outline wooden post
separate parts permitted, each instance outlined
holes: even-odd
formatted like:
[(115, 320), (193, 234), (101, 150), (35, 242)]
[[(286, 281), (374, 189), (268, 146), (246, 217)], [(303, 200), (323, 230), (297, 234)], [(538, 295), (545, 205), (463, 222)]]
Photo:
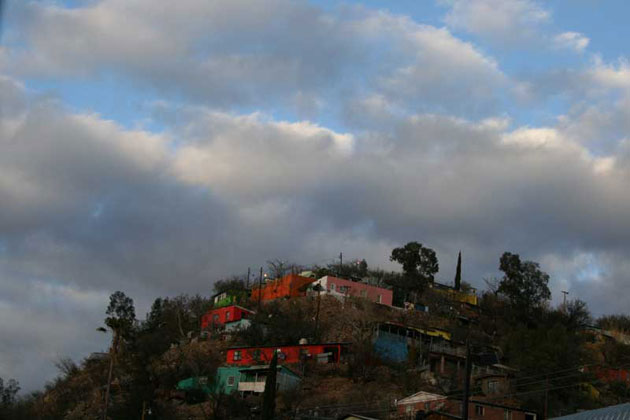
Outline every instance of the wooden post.
[(262, 294), (262, 283), (263, 271), (263, 267), (260, 267), (259, 283), (259, 287), (258, 291), (259, 293), (258, 306), (258, 311), (259, 313), (261, 308)]
[(544, 420), (547, 420), (548, 418), (548, 403), (549, 383), (549, 379), (547, 375), (546, 377), (545, 384), (545, 388), (544, 407)]
[(146, 408), (146, 401), (143, 401), (142, 410), (142, 415), (141, 420), (145, 420)]
[(470, 379), (472, 366), (471, 359), (470, 343), (467, 339), (466, 346), (466, 356), (465, 373), (464, 392), (462, 412), (462, 420), (469, 420), (469, 412), (468, 407), (470, 388)]
[(109, 400), (110, 390), (114, 364), (115, 354), (116, 354), (119, 337), (117, 330), (113, 330), (113, 339), (112, 346), (110, 350), (110, 361), (106, 389), (104, 405), (103, 416), (103, 420), (107, 420), (107, 415)]

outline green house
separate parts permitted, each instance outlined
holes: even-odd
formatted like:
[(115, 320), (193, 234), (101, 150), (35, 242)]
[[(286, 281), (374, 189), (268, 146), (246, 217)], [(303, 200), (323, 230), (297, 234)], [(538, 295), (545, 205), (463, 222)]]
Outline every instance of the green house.
[[(269, 365), (260, 365), (248, 367), (233, 366), (219, 367), (217, 370), (215, 379), (212, 383), (208, 383), (206, 378), (188, 378), (179, 382), (177, 386), (177, 390), (188, 391), (195, 389), (201, 389), (204, 393), (209, 394), (212, 392), (219, 393), (230, 394), (234, 392), (249, 393), (263, 393), (265, 389), (266, 378), (269, 372)], [(284, 366), (277, 366), (277, 386), (279, 391), (289, 390), (297, 387), (301, 381), (301, 377), (289, 369)]]

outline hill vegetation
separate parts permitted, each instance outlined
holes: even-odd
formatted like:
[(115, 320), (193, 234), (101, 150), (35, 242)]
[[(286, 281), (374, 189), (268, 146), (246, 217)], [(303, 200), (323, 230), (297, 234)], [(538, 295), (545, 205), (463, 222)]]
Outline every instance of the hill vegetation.
[[(512, 386), (500, 399), (550, 416), (630, 401), (630, 383), (601, 373), (625, 370), (630, 364), (630, 346), (624, 335), (630, 332), (630, 316), (612, 315), (593, 320), (584, 301), (574, 300), (555, 308), (550, 305), (549, 276), (534, 262), (521, 260), (519, 255), (505, 252), (498, 263), (504, 277), (487, 283), (487, 288), (478, 294), (478, 305), (456, 302), (437, 289), (434, 278), (439, 268), (434, 251), (414, 242), (393, 250), (390, 258), (403, 266), (400, 273), (369, 268), (366, 261), (303, 268), (272, 260), (269, 269), (278, 277), (292, 271), (311, 270), (315, 276), (334, 275), (394, 289), (394, 307), (376, 304), (360, 298), (340, 300), (330, 296), (306, 296), (261, 303), (248, 301), (249, 279), (235, 277), (214, 282), (214, 293), (226, 292), (239, 297), (239, 304), (255, 311), (249, 327), (228, 336), (217, 331), (207, 336), (200, 334), (200, 317), (214, 306), (209, 296), (157, 297), (144, 320), (137, 321), (132, 299), (121, 292), (112, 293), (108, 307), (104, 301), (106, 331), (112, 338), (109, 353), (95, 353), (78, 362), (66, 358), (58, 361), (59, 376), (42, 390), (18, 397), (19, 385), (15, 380), (0, 380), (0, 419), (102, 419), (106, 400), (110, 419), (164, 419), (307, 418), (318, 415), (330, 418), (350, 410), (382, 418), (393, 418), (392, 401), (423, 390), (461, 398), (462, 384), (460, 377), (437, 375), (419, 364), (420, 356), (411, 352), (406, 363), (387, 361), (373, 349), (375, 326), (387, 322), (418, 328), (439, 328), (450, 332), (454, 342), (470, 343), (473, 348), (494, 349), (503, 366), (509, 366)], [(297, 344), (302, 338), (312, 342), (351, 342), (350, 356), (343, 363), (327, 365), (305, 363), (297, 368), (303, 379), (299, 389), (280, 393), (270, 402), (268, 395), (242, 398), (237, 395), (176, 391), (177, 382), (190, 377), (207, 378), (211, 383), (218, 367), (225, 362), (226, 348), (236, 345), (248, 346)], [(428, 312), (401, 308), (407, 302), (428, 307)], [(473, 383), (473, 394), (484, 392), (478, 384)], [(460, 277), (461, 290), (471, 289)]]

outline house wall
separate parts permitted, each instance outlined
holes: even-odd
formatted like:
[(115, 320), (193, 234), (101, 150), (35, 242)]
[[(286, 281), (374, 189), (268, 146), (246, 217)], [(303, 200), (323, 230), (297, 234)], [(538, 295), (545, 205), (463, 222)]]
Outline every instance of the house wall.
[(407, 338), (398, 335), (380, 331), (374, 342), (374, 350), (381, 358), (400, 363), (407, 361), (408, 357), (408, 349)]
[(360, 297), (365, 298), (373, 302), (391, 306), (393, 301), (393, 292), (390, 290), (367, 284), (339, 278), (331, 276), (325, 276), (313, 283), (314, 284), (320, 284), (324, 290), (321, 293), (340, 297), (345, 296)]
[[(535, 413), (513, 408), (509, 408), (473, 400), (469, 402), (468, 411), (470, 420), (537, 420)], [(427, 410), (423, 402), (414, 404), (410, 410), (409, 405), (398, 404), (398, 413), (411, 419), (415, 418), (416, 412), (422, 411), (436, 410), (456, 416), (462, 416), (462, 402), (457, 400), (442, 400), (435, 403), (437, 408), (431, 407)]]
[[(221, 326), (227, 323), (241, 320), (241, 319), (249, 317), (252, 312), (239, 306), (234, 305), (230, 306), (217, 308), (211, 310), (201, 317), (201, 328), (206, 329), (210, 328), (214, 325), (217, 326)], [(215, 320), (215, 315), (217, 316), (216, 321)]]
[[(217, 368), (214, 386), (213, 389), (219, 393), (230, 394), (237, 391), (239, 382), (241, 377), (240, 367), (232, 366), (225, 367), (221, 367)], [(231, 384), (229, 379), (230, 377), (234, 378)]]
[(330, 361), (338, 364), (344, 344), (333, 344), (307, 345), (266, 347), (255, 347), (227, 349), (226, 363), (230, 365), (247, 366), (249, 365), (270, 363), (273, 356), (274, 351), (280, 350), (279, 359), (279, 363), (298, 363), (302, 361), (302, 354), (309, 358), (315, 358), (316, 355), (329, 352), (334, 353)]
[(445, 396), (443, 399), (437, 399), (425, 401), (415, 401), (407, 403), (401, 402), (397, 403), (397, 410), (400, 415), (405, 415), (411, 418), (415, 418), (415, 413), (421, 411), (444, 410), (446, 404), (448, 401)]
[(264, 302), (280, 298), (286, 298), (302, 296), (306, 294), (305, 290), (307, 285), (313, 282), (315, 280), (309, 277), (305, 277), (295, 274), (290, 274), (278, 279), (268, 282), (262, 286), (262, 289), (256, 286), (252, 289), (251, 298), (252, 302), (257, 302), (259, 299)]
[(225, 324), (225, 331), (228, 332), (233, 332), (244, 329), (248, 328), (251, 324), (251, 320), (243, 318), (241, 320)]

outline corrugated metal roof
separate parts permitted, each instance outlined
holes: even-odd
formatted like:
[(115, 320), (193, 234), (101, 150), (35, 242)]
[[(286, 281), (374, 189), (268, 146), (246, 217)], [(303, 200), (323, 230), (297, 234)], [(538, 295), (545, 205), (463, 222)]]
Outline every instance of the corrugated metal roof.
[(565, 416), (553, 418), (550, 420), (624, 420), (630, 420), (630, 403), (623, 404), (617, 405), (594, 410), (585, 411)]

